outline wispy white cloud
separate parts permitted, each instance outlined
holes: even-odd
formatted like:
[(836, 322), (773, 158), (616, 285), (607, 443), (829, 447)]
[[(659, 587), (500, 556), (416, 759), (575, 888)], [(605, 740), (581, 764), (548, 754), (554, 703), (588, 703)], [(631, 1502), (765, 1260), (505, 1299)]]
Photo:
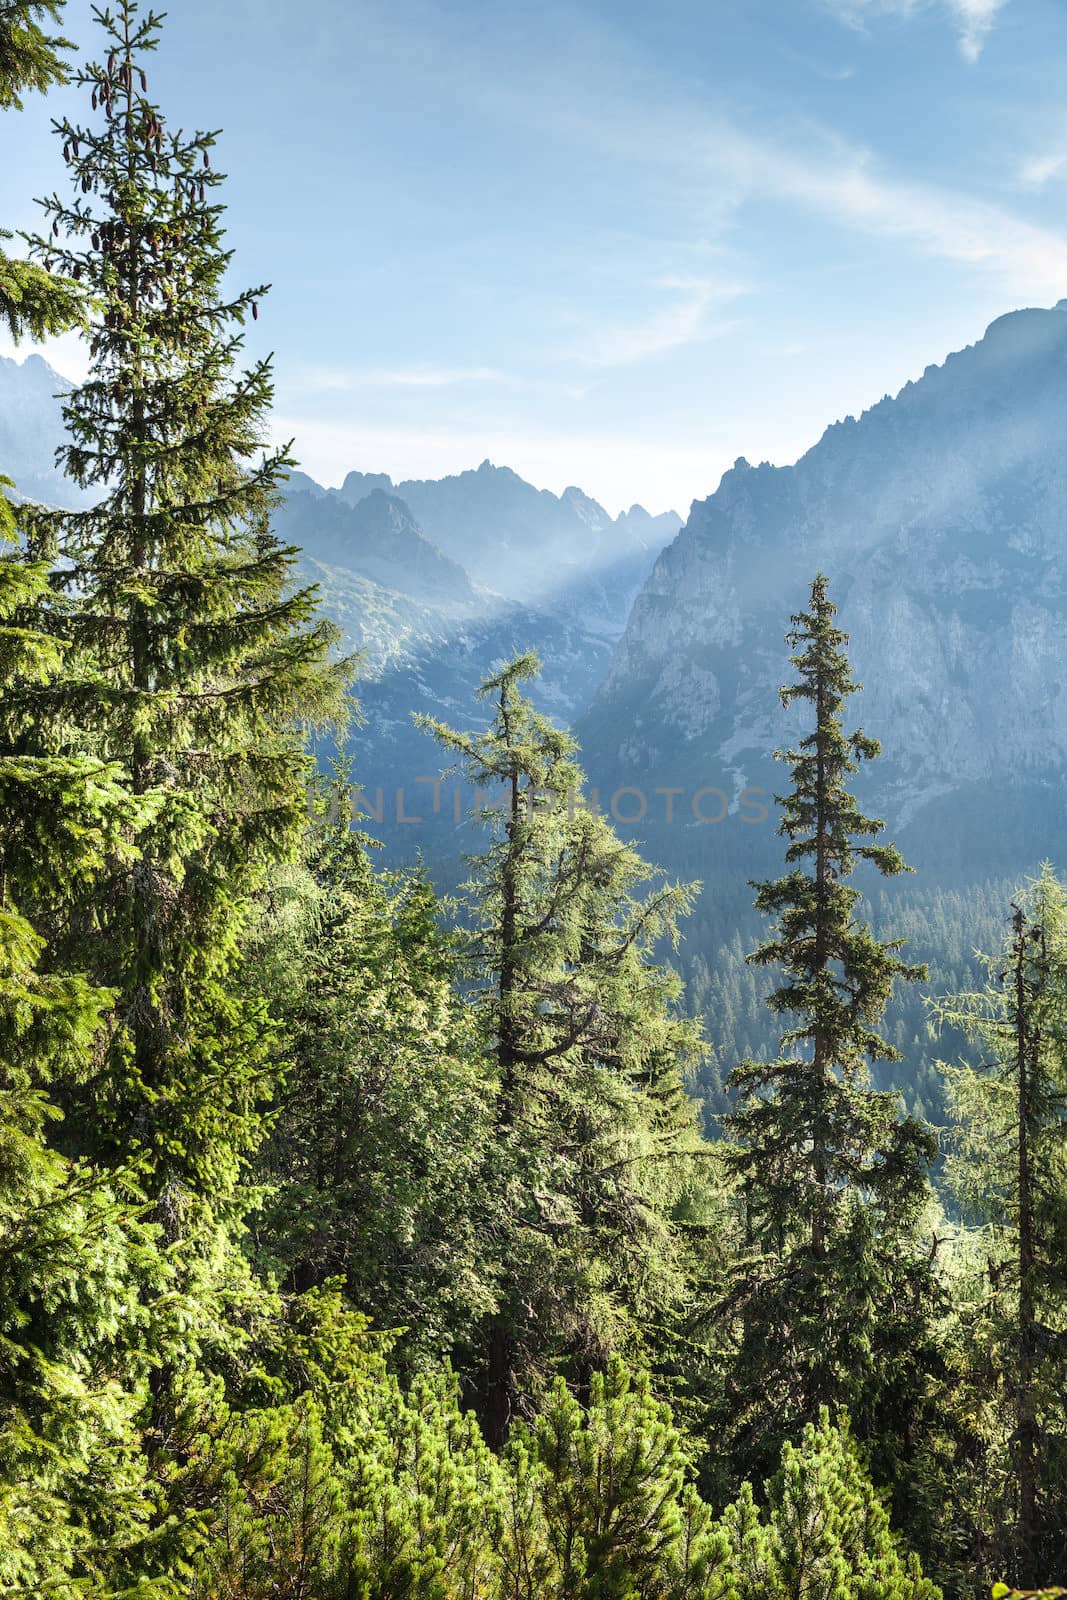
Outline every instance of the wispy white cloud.
[(657, 279), (651, 287), (659, 293), (671, 296), (671, 302), (654, 310), (642, 319), (624, 322), (605, 322), (588, 330), (579, 344), (567, 352), (589, 366), (610, 367), (627, 365), (705, 340), (727, 331), (727, 325), (714, 325), (708, 318), (714, 306), (745, 292), (742, 286), (688, 275), (669, 275)]
[[(486, 115), (525, 125), (589, 161), (594, 155), (623, 173), (630, 193), (642, 186), (686, 216), (690, 244), (743, 243), (744, 208), (784, 202), (864, 237), (892, 241), (914, 256), (957, 264), (992, 283), (1007, 300), (1059, 300), (1067, 283), (1067, 234), (1016, 215), (1009, 207), (954, 187), (903, 176), (867, 150), (810, 121), (792, 121), (783, 114), (760, 125), (722, 99), (697, 98), (630, 44), (623, 32), (562, 0), (541, 0), (536, 36), (516, 22), (513, 8), (497, 8), (472, 53), (468, 33), (437, 0), (355, 0), (379, 50), (391, 52), (409, 73), (417, 66)], [(649, 313), (620, 314), (617, 325), (606, 324), (584, 348), (586, 364), (631, 359), (691, 342), (709, 316), (710, 305), (693, 289)], [(911, 17), (936, 9), (954, 23), (965, 54), (974, 57), (1008, 0), (820, 0), (841, 19), (862, 27), (879, 13)], [(647, 307), (648, 271), (631, 275), (632, 304)], [(748, 276), (746, 259), (734, 257), (739, 275)], [(584, 347), (576, 339), (572, 352), (580, 361)]]
[(865, 28), (868, 19), (876, 15), (892, 14), (908, 17), (915, 11), (921, 0), (823, 0), (823, 7), (846, 26), (859, 30)]
[(371, 387), (443, 388), (461, 384), (504, 381), (505, 375), (497, 369), (486, 367), (462, 368), (442, 368), (388, 369), (373, 370), (356, 375), (356, 382)]
[(992, 27), (997, 13), (1007, 4), (1007, 0), (949, 0), (950, 8), (955, 14), (960, 31), (960, 48), (965, 58), (972, 63), (978, 59), (986, 38)]
[(973, 64), (978, 60), (987, 37), (993, 26), (997, 14), (1009, 0), (824, 0), (826, 7), (848, 26), (862, 27), (869, 18), (878, 15), (895, 15), (907, 18), (929, 9), (934, 5), (947, 12), (957, 29), (960, 50), (965, 59)]
[(1014, 296), (1058, 299), (1067, 283), (1067, 237), (1031, 223), (994, 204), (936, 186), (908, 183), (880, 173), (864, 152), (842, 150), (836, 159), (825, 161), (787, 155), (771, 148), (757, 152), (760, 177), (767, 187), (854, 230), (907, 244), (925, 255), (995, 274)]
[[(950, 187), (905, 179), (886, 169), (868, 150), (811, 125), (767, 135), (711, 108), (678, 102), (668, 118), (661, 109), (643, 114), (631, 99), (612, 103), (606, 91), (598, 100), (596, 117), (569, 108), (571, 137), (601, 144), (612, 157), (629, 162), (633, 171), (651, 167), (661, 188), (671, 182), (692, 207), (695, 221), (725, 235), (748, 205), (787, 202), (809, 216), (824, 218), (858, 235), (892, 241), (922, 257), (955, 263), (995, 279), (1006, 297), (1058, 300), (1067, 284), (1067, 235), (1019, 217), (1006, 207)], [(554, 112), (556, 127), (563, 111)]]
[(1039, 189), (1054, 181), (1067, 175), (1067, 149), (1061, 148), (1030, 157), (1022, 165), (1019, 176), (1022, 183), (1029, 188)]
[(752, 132), (736, 121), (702, 108), (689, 108), (687, 126), (662, 132), (651, 118), (643, 124), (630, 107), (620, 114), (620, 126), (627, 118), (636, 160), (640, 143), (646, 159), (660, 159), (687, 189), (702, 182), (714, 210), (721, 211), (727, 196), (734, 219), (745, 204), (785, 199), (814, 217), (820, 215), (857, 234), (898, 242), (921, 256), (956, 263), (998, 279), (1005, 293), (1014, 297), (1060, 299), (1067, 281), (1067, 234), (1034, 224), (1003, 206), (942, 185), (904, 179), (890, 171), (867, 150), (823, 130), (802, 128), (793, 139)]
[[(895, 241), (921, 257), (956, 263), (997, 281), (999, 291), (1013, 298), (1059, 300), (1067, 283), (1067, 234), (1029, 222), (1006, 207), (956, 188), (900, 177), (867, 150), (818, 125), (780, 120), (767, 131), (727, 106), (695, 99), (628, 50), (615, 31), (583, 21), (566, 59), (539, 60), (534, 53), (506, 60), (490, 54), (475, 70), (450, 51), (448, 33), (435, 35), (438, 73), (443, 55), (451, 59), (466, 94), (501, 116), (519, 119), (584, 153), (595, 151), (624, 168), (630, 186), (650, 178), (659, 199), (671, 191), (705, 241), (739, 236), (738, 221), (745, 206), (784, 200), (860, 235)], [(935, 4), (951, 11), (967, 50), (976, 49), (1006, 0), (828, 0), (841, 15), (888, 7), (907, 14)], [(692, 302), (675, 309), (649, 337), (682, 336), (696, 314)]]

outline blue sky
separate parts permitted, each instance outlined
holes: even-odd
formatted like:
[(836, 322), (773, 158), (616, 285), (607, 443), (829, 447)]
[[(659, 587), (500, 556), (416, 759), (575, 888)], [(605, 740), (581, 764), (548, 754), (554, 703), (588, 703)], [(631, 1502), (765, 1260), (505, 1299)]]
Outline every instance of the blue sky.
[[(976, 337), (1001, 312), (1067, 297), (1067, 7), (1062, 0), (545, 0), (322, 0), (299, 8), (274, 0), (175, 0), (151, 84), (172, 123), (218, 127), (237, 277), (275, 284), (254, 335), (276, 354), (278, 432), (294, 433), (305, 470), (333, 484), (351, 467), (430, 477), (492, 459), (555, 491), (576, 482), (614, 511), (638, 499), (655, 511), (709, 494), (732, 459), (791, 461), (835, 418), (858, 411)], [(75, 99), (69, 92), (0, 120), (0, 220), (30, 226), (33, 196), (64, 181), (48, 115)], [(93, 40), (87, 5), (71, 0), (66, 29), (83, 48)], [(68, 339), (44, 351), (59, 369), (77, 377), (83, 358)]]

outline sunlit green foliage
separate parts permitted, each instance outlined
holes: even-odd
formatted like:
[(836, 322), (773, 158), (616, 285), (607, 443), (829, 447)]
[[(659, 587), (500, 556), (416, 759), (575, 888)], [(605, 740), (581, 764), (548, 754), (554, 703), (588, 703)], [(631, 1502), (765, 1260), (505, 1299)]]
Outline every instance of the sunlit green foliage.
[(789, 638), (797, 681), (780, 692), (785, 706), (800, 700), (812, 725), (796, 749), (784, 752), (794, 784), (781, 800), (787, 875), (757, 886), (756, 907), (775, 919), (772, 935), (748, 959), (779, 974), (767, 1004), (786, 1023), (777, 1060), (739, 1064), (729, 1078), (739, 1102), (727, 1125), (746, 1242), (725, 1305), (738, 1322), (738, 1343), (727, 1391), (736, 1462), (743, 1471), (767, 1470), (783, 1444), (827, 1405), (848, 1404), (864, 1440), (881, 1439), (891, 1458), (911, 1435), (930, 1398), (928, 1385), (938, 1359), (927, 1331), (937, 1302), (926, 1245), (916, 1229), (929, 1195), (927, 1169), (937, 1150), (930, 1130), (902, 1114), (898, 1096), (869, 1087), (869, 1062), (892, 1059), (894, 1051), (877, 1030), (893, 983), (924, 975), (900, 959), (898, 942), (880, 943), (854, 915), (860, 893), (850, 881), (856, 862), (867, 861), (888, 877), (906, 870), (895, 847), (877, 841), (884, 825), (863, 815), (846, 785), (861, 763), (879, 754), (877, 742), (861, 731), (844, 733), (845, 702), (857, 689), (823, 576), (812, 585), (810, 609), (795, 616)]
[(459, 755), (467, 781), (486, 796), (481, 818), (490, 833), (486, 852), (475, 859), (465, 898), (474, 1011), (495, 1084), (493, 1127), (485, 1177), (496, 1282), (497, 1310), (484, 1321), (472, 1384), (480, 1415), (494, 1445), (502, 1443), (508, 1424), (541, 1394), (556, 1363), (582, 1384), (612, 1351), (640, 1349), (642, 1323), (665, 1318), (685, 1290), (688, 1252), (674, 1215), (698, 1180), (699, 1144), (682, 1077), (700, 1051), (698, 1034), (676, 1009), (680, 983), (656, 952), (674, 942), (693, 890), (665, 883), (644, 889), (657, 875), (583, 802), (574, 741), (535, 710), (521, 688), (538, 670), (537, 658), (522, 655), (482, 687), (493, 718), (483, 735), (426, 723), (446, 749)]
[[(265, 291), (230, 294), (211, 134), (171, 134), (147, 90), (162, 19), (126, 0), (96, 14), (105, 56), (77, 74), (94, 120), (58, 127), (77, 194), (46, 204), (53, 228), (30, 267), (0, 256), (0, 321), (37, 335), (88, 315), (91, 373), (67, 404), (67, 472), (98, 501), (75, 514), (0, 502), (0, 1581), (0, 1600), (932, 1600), (971, 1600), (1059, 1565), (1065, 1514), (1065, 891), (1050, 870), (1030, 892), (987, 988), (943, 1005), (941, 1019), (980, 1042), (983, 1063), (946, 1071), (955, 1126), (947, 1176), (961, 1216), (945, 1216), (926, 1182), (932, 1138), (866, 1075), (895, 1056), (881, 1021), (894, 981), (917, 975), (867, 924), (849, 875), (857, 860), (893, 877), (904, 865), (846, 789), (875, 741), (842, 728), (852, 676), (823, 578), (791, 632), (799, 681), (782, 694), (813, 712), (815, 727), (788, 756), (795, 784), (782, 803), (788, 872), (757, 890), (777, 926), (744, 973), (775, 972), (769, 1005), (786, 1027), (779, 1058), (738, 1068), (730, 1147), (703, 1141), (686, 1087), (705, 1053), (673, 967), (693, 889), (664, 881), (583, 800), (577, 748), (523, 693), (538, 663), (520, 654), (483, 685), (484, 729), (430, 728), (482, 794), (486, 841), (458, 905), (441, 905), (424, 873), (390, 874), (350, 822), (348, 764), (315, 780), (306, 726), (342, 718), (346, 666), (269, 522), (289, 454), (260, 452), (272, 395), (269, 363), (240, 370), (241, 328)], [(63, 79), (58, 5), (0, 2), (0, 108)], [(726, 971), (704, 976), (726, 1038), (746, 945), (740, 934)], [(951, 907), (961, 968), (965, 906)]]

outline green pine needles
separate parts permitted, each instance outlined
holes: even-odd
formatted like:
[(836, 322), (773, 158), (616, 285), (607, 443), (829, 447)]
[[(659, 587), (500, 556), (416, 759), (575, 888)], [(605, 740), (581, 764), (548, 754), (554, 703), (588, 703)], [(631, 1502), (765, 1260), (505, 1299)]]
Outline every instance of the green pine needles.
[(729, 1078), (739, 1106), (726, 1121), (732, 1144), (728, 1160), (738, 1180), (747, 1250), (728, 1301), (740, 1322), (735, 1386), (739, 1460), (766, 1467), (782, 1441), (829, 1402), (846, 1400), (864, 1434), (874, 1430), (882, 1396), (894, 1388), (905, 1413), (923, 1383), (907, 1331), (933, 1293), (912, 1232), (928, 1191), (926, 1170), (936, 1150), (930, 1131), (900, 1113), (899, 1098), (870, 1089), (866, 1063), (896, 1055), (876, 1029), (895, 980), (916, 981), (926, 972), (899, 959), (899, 941), (883, 943), (853, 917), (860, 890), (848, 880), (860, 862), (889, 877), (906, 869), (895, 847), (876, 842), (884, 824), (864, 816), (846, 785), (859, 766), (879, 754), (878, 743), (861, 731), (845, 733), (842, 714), (855, 685), (824, 576), (814, 579), (809, 609), (794, 616), (788, 640), (798, 680), (780, 692), (784, 707), (800, 703), (813, 723), (796, 748), (780, 753), (793, 775), (793, 789), (780, 799), (788, 873), (757, 887), (756, 906), (776, 919), (774, 935), (748, 958), (781, 974), (767, 1004), (787, 1022), (777, 1061), (741, 1064)]
[[(970, 1600), (1064, 1570), (1067, 1212), (1067, 899), (1050, 869), (1028, 893), (987, 988), (939, 1009), (981, 1045), (981, 1062), (946, 1070), (955, 1127), (946, 1174), (958, 1213), (948, 1221), (928, 1183), (932, 1134), (868, 1081), (870, 1064), (894, 1060), (882, 1016), (893, 986), (923, 974), (858, 918), (861, 873), (892, 878), (906, 869), (849, 789), (879, 747), (845, 722), (854, 680), (823, 577), (789, 632), (795, 679), (781, 697), (802, 719), (781, 804), (785, 874), (756, 888), (773, 930), (752, 956), (784, 1030), (778, 1058), (735, 1068), (728, 1142), (701, 1139), (686, 1079), (705, 1049), (671, 964), (695, 887), (665, 880), (586, 803), (576, 742), (536, 708), (537, 658), (521, 653), (483, 683), (479, 731), (424, 723), (480, 793), (480, 845), (456, 902), (440, 903), (424, 870), (389, 872), (350, 821), (351, 757), (316, 778), (307, 732), (344, 719), (348, 667), (270, 521), (291, 457), (268, 446), (272, 366), (243, 349), (266, 287), (231, 293), (214, 133), (173, 133), (148, 89), (162, 18), (125, 0), (94, 12), (104, 49), (74, 77), (89, 104), (83, 120), (57, 123), (74, 194), (50, 197), (31, 263), (0, 260), (0, 316), (21, 336), (87, 319), (90, 373), (66, 402), (66, 469), (91, 502), (78, 512), (0, 501), (0, 1600), (940, 1600)], [(0, 3), (0, 108), (64, 79), (58, 4)]]
[(698, 1140), (682, 1077), (701, 1049), (696, 1029), (674, 1010), (681, 985), (655, 953), (674, 941), (693, 888), (661, 883), (642, 893), (654, 873), (583, 801), (575, 742), (536, 710), (522, 688), (540, 670), (536, 656), (516, 657), (481, 688), (493, 720), (480, 736), (423, 723), (460, 760), (467, 780), (485, 796), (480, 816), (490, 835), (466, 891), (474, 1004), (495, 1087), (494, 1129), (485, 1173), (491, 1211), (486, 1224), (499, 1252), (496, 1314), (483, 1320), (473, 1393), (489, 1439), (499, 1446), (512, 1416), (526, 1413), (558, 1362), (580, 1384), (614, 1350), (632, 1348), (642, 1315), (665, 1317), (685, 1291), (688, 1251), (676, 1218), (694, 1187)]
[(29, 548), (52, 562), (49, 593), (34, 621), (66, 646), (63, 680), (23, 686), (5, 705), (4, 726), (12, 743), (69, 741), (125, 767), (132, 794), (155, 797), (151, 821), (137, 833), (137, 867), (115, 860), (88, 906), (56, 925), (56, 943), (118, 995), (109, 1049), (76, 1109), (94, 1130), (98, 1150), (118, 1158), (134, 1147), (150, 1151), (159, 1193), (172, 1184), (221, 1195), (232, 1187), (256, 1126), (256, 1103), (269, 1093), (264, 1021), (229, 982), (252, 897), (270, 866), (298, 851), (310, 768), (295, 724), (340, 716), (344, 667), (328, 664), (332, 631), (315, 613), (314, 595), (290, 584), (293, 553), (270, 534), (269, 516), (289, 454), (261, 451), (272, 392), (268, 360), (239, 369), (243, 323), (256, 312), (264, 287), (227, 296), (218, 173), (211, 167), (214, 134), (172, 134), (147, 92), (147, 69), (158, 40), (160, 17), (132, 3), (95, 12), (107, 53), (76, 75), (96, 115), (87, 126), (56, 124), (76, 190), (73, 200), (50, 198), (51, 236), (35, 246), (49, 269), (58, 265), (92, 297), (89, 379), (68, 399), (66, 469), (77, 483), (101, 493), (95, 506), (78, 513), (24, 512), (22, 522)]
[[(26, 93), (43, 92), (53, 85), (68, 81), (63, 53), (70, 48), (68, 40), (48, 32), (43, 24), (58, 24), (62, 9), (61, 0), (0, 0), (0, 110), (22, 110)], [(0, 321), (15, 342), (26, 336), (39, 340), (62, 332), (84, 321), (85, 312), (82, 294), (73, 279), (54, 276), (32, 261), (12, 259), (0, 248)], [(0, 517), (4, 516), (3, 482), (0, 478)], [(0, 227), (0, 241), (12, 236)]]
[(59, 27), (64, 0), (4, 0), (0, 7), (0, 109), (23, 109), (23, 94), (27, 92), (43, 92), (53, 85), (68, 81), (62, 53), (71, 48), (68, 40), (45, 30), (50, 25)]

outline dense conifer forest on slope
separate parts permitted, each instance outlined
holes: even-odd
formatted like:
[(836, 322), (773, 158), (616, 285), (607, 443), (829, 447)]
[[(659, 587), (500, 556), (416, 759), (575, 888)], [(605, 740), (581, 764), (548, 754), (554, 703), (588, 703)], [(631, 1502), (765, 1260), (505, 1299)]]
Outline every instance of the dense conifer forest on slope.
[[(442, 906), (422, 872), (393, 872), (349, 821), (350, 767), (316, 774), (308, 734), (345, 725), (351, 672), (270, 520), (290, 457), (260, 450), (272, 390), (269, 364), (241, 365), (241, 328), (265, 299), (261, 286), (229, 298), (214, 135), (175, 135), (150, 97), (161, 19), (125, 0), (100, 13), (97, 59), (78, 70), (86, 125), (59, 125), (71, 192), (51, 199), (30, 263), (0, 255), (0, 308), (15, 335), (85, 328), (92, 371), (67, 404), (69, 474), (95, 498), (74, 513), (0, 498), (6, 547), (0, 567), (0, 1210), (0, 1595), (125, 1600), (921, 1600), (1007, 1594), (1067, 1572), (1065, 1088), (1067, 1084), (1067, 890), (1049, 869), (1027, 886), (992, 885), (977, 929), (952, 897), (895, 901), (905, 946), (872, 934), (870, 897), (906, 863), (852, 796), (852, 779), (879, 747), (853, 728), (854, 683), (826, 577), (798, 596), (782, 667), (809, 732), (783, 755), (781, 864), (739, 916), (737, 941), (698, 974), (708, 1011), (770, 1009), (781, 1046), (715, 1067), (720, 1123), (710, 1140), (687, 1088), (710, 1069), (666, 951), (683, 956), (694, 886), (665, 880), (585, 806), (576, 743), (530, 704), (537, 659), (520, 655), (483, 685), (484, 733), (426, 727), (469, 780), (495, 795), (459, 906)], [(11, 112), (64, 74), (58, 4), (0, 3), (0, 102)], [(885, 1033), (886, 1002), (919, 988), (924, 931), (936, 920), (952, 930), (945, 979), (984, 941), (992, 953), (980, 981)], [(910, 1111), (878, 1074), (920, 1033), (929, 1046), (929, 1073)]]

